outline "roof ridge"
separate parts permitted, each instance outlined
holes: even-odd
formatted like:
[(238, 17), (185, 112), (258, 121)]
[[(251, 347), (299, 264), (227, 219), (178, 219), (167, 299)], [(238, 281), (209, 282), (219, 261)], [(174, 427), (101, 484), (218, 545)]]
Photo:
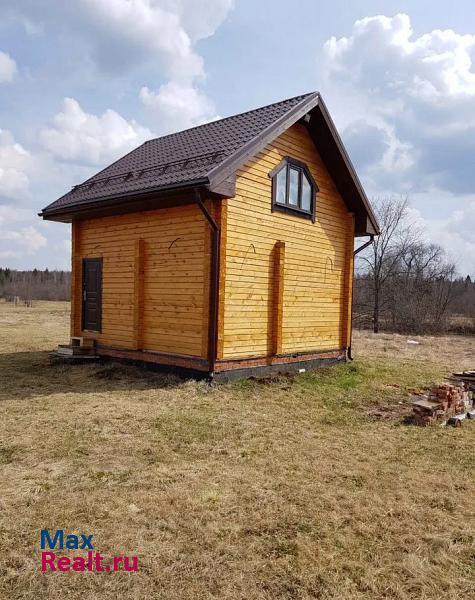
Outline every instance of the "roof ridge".
[(278, 101), (241, 112), (217, 119), (188, 128), (146, 140), (143, 144), (147, 144), (159, 140), (167, 138), (207, 126), (213, 123), (217, 123), (241, 116), (267, 108), (285, 103), (294, 100), (298, 98), (302, 99), (314, 94), (318, 94), (317, 90), (303, 94), (299, 94), (295, 96)]
[[(293, 100), (300, 99), (296, 103), (271, 123), (270, 123), (256, 135), (250, 139), (234, 151), (228, 156), (218, 165), (208, 172), (208, 178), (213, 177), (218, 169), (222, 169), (226, 165), (224, 172), (229, 171), (229, 165), (235, 163), (238, 157), (242, 157), (242, 155), (250, 152), (251, 146), (256, 150), (255, 146), (257, 141), (261, 141), (267, 137), (270, 132), (274, 132), (281, 126), (283, 122), (288, 122), (289, 116), (294, 117), (296, 113), (300, 113), (305, 106), (305, 112), (309, 110), (309, 104), (315, 100), (319, 101), (321, 98), (320, 93), (316, 91), (302, 96), (297, 96), (288, 100)], [(277, 137), (277, 132), (274, 137)], [(314, 103), (312, 108), (316, 105)]]

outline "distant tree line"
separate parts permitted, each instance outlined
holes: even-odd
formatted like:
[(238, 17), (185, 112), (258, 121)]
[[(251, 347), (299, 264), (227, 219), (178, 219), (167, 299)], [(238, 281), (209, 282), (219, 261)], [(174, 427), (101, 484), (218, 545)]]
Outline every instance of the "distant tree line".
[(21, 302), (29, 305), (34, 300), (69, 300), (70, 296), (71, 276), (70, 272), (64, 271), (37, 270), (21, 271), (4, 268), (0, 268), (0, 297), (8, 301)]
[(444, 251), (440, 246), (424, 241), (424, 236), (411, 216), (406, 199), (385, 201), (376, 201), (374, 205), (381, 229), (381, 233), (370, 247), (357, 256), (354, 295), (354, 326), (370, 328), (376, 333), (382, 330), (414, 334), (439, 333), (444, 331), (475, 332), (475, 284), (469, 276), (461, 278), (456, 275), (455, 265), (448, 260)]

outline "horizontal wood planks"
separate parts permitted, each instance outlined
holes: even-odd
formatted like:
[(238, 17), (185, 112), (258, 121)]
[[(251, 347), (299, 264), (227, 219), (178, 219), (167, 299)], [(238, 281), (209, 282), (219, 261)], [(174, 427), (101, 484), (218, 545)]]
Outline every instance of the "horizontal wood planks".
[(347, 300), (346, 305), (344, 308), (345, 312), (345, 326), (342, 335), (345, 347), (350, 347), (352, 342), (351, 338), (352, 324), (353, 292), (354, 264), (354, 238), (355, 224), (354, 215), (350, 213), (348, 226), (349, 232), (349, 241), (347, 249), (347, 255), (348, 267), (345, 291)]
[[(347, 340), (350, 274), (349, 248), (353, 246), (353, 231), (349, 224), (348, 210), (304, 126), (298, 124), (290, 128), (238, 171), (235, 198), (227, 200), (225, 264), (223, 268), (222, 301), (222, 323), (220, 329), (220, 359), (271, 355), (278, 349), (284, 353), (312, 351), (344, 347)], [(271, 181), (268, 174), (285, 156), (291, 156), (306, 163), (320, 190), (317, 196), (315, 223), (300, 217), (271, 211)], [(285, 266), (282, 290), (281, 311), (276, 320), (281, 322), (281, 336), (275, 338), (276, 309), (274, 280), (276, 276), (275, 245), (278, 240), (285, 244)]]
[[(237, 173), (235, 197), (215, 206), (206, 201), (211, 213), (221, 224), (217, 357), (222, 361), (342, 349), (348, 345), (351, 316), (352, 259), (354, 223), (305, 127), (299, 124), (293, 126), (246, 163)], [(72, 333), (81, 334), (81, 258), (103, 257), (102, 333), (91, 334), (105, 347), (173, 354), (203, 359), (207, 357), (210, 280), (211, 232), (209, 225), (196, 204), (80, 221), (73, 223)], [(316, 223), (291, 215), (271, 211), (271, 181), (267, 174), (287, 155), (305, 162), (319, 187), (316, 202)]]
[[(77, 260), (86, 257), (103, 257), (103, 301), (102, 332), (90, 334), (102, 345), (129, 349), (138, 348), (151, 351), (205, 357), (207, 351), (203, 329), (207, 330), (209, 271), (209, 227), (196, 204), (177, 207), (80, 221), (73, 224), (73, 253)], [(80, 327), (81, 300), (80, 295), (80, 274), (73, 277), (73, 319), (76, 336)]]

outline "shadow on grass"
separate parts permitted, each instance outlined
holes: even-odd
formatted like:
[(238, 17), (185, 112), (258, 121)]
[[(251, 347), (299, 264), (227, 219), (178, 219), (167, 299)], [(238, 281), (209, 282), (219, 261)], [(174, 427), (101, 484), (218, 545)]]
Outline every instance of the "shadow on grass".
[(49, 360), (48, 352), (32, 351), (0, 354), (0, 402), (16, 397), (27, 399), (37, 396), (45, 396), (53, 394), (80, 393), (93, 393), (120, 390), (136, 391), (141, 390), (173, 388), (178, 388), (191, 379), (186, 379), (176, 374), (154, 371), (132, 365), (106, 360), (92, 364), (52, 364)]
[[(261, 403), (270, 399), (291, 414), (295, 411), (304, 410), (313, 411), (317, 408), (326, 411), (331, 424), (351, 422), (355, 419), (372, 421), (381, 419), (399, 422), (406, 416), (411, 398), (409, 391), (410, 386), (427, 385), (433, 375), (415, 366), (402, 365), (373, 360), (369, 361), (362, 360), (318, 369), (292, 376), (277, 376), (265, 379), (251, 378), (222, 385), (225, 392)], [(86, 394), (119, 391), (132, 393), (138, 391), (167, 389), (178, 392), (192, 380), (173, 373), (158, 372), (149, 368), (108, 360), (92, 364), (51, 364), (47, 352), (34, 352), (0, 353), (0, 402), (15, 399), (27, 400), (38, 397), (66, 394)]]

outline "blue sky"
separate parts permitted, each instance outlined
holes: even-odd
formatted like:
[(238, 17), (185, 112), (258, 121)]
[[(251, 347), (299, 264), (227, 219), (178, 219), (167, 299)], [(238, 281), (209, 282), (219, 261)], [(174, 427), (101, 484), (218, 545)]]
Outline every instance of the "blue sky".
[(43, 222), (35, 214), (71, 187), (146, 139), (316, 89), (322, 92), (370, 197), (408, 196), (413, 217), (428, 239), (441, 244), (457, 263), (461, 273), (475, 274), (475, 66), (475, 14), (471, 2), (463, 0), (450, 4), (425, 1), (317, 1), (183, 0), (0, 0), (0, 265), (18, 268), (69, 268), (70, 231), (67, 225)]

